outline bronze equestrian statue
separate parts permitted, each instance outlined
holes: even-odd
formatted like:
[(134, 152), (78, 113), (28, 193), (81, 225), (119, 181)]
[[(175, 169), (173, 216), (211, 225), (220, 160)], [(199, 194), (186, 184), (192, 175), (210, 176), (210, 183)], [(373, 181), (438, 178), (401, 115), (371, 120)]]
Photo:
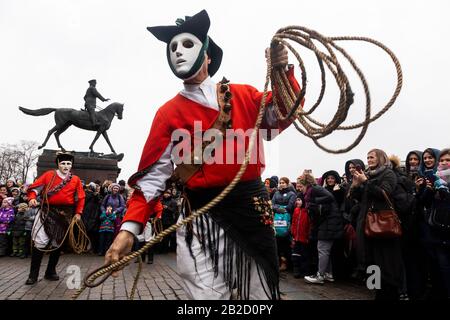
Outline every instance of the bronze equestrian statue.
[(65, 151), (59, 140), (59, 136), (72, 125), (85, 130), (96, 131), (96, 135), (89, 148), (92, 153), (94, 152), (93, 147), (100, 135), (103, 135), (111, 150), (115, 155), (116, 153), (110, 142), (107, 132), (115, 115), (117, 115), (118, 119), (122, 119), (123, 109), (123, 104), (115, 102), (109, 105), (104, 109), (96, 113), (97, 122), (94, 126), (88, 112), (67, 108), (44, 108), (33, 110), (25, 108), (19, 106), (19, 109), (26, 114), (34, 116), (43, 116), (55, 111), (55, 116), (54, 116), (56, 125), (51, 129), (49, 130), (46, 138), (42, 145), (38, 147), (40, 149), (44, 147), (52, 134), (54, 133), (58, 146), (61, 150)]

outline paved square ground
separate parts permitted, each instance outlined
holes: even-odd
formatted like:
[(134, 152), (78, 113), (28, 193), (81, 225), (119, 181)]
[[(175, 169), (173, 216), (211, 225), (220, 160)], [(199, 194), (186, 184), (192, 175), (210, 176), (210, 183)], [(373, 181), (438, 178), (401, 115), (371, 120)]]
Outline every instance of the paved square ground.
[[(30, 258), (24, 259), (5, 257), (0, 258), (0, 300), (69, 300), (76, 290), (67, 288), (67, 280), (72, 274), (67, 272), (69, 265), (75, 265), (80, 267), (82, 278), (89, 271), (99, 267), (103, 264), (103, 258), (95, 255), (81, 255), (67, 254), (61, 256), (57, 270), (60, 277), (60, 281), (46, 281), (43, 277), (48, 259), (48, 255), (44, 257), (41, 268), (39, 281), (35, 285), (29, 286), (24, 284), (28, 276), (30, 264)], [(181, 281), (176, 268), (176, 258), (174, 253), (155, 255), (153, 264), (144, 263), (134, 299), (139, 300), (186, 300), (187, 298), (181, 286)], [(282, 273), (280, 285), (283, 299), (294, 300), (329, 300), (342, 299), (373, 300), (373, 293), (364, 287), (355, 284), (338, 282), (321, 285), (307, 285), (303, 279), (296, 279), (289, 273)], [(126, 300), (131, 288), (138, 264), (132, 262), (116, 279), (110, 278), (101, 285), (92, 289), (86, 289), (78, 299), (83, 300)]]

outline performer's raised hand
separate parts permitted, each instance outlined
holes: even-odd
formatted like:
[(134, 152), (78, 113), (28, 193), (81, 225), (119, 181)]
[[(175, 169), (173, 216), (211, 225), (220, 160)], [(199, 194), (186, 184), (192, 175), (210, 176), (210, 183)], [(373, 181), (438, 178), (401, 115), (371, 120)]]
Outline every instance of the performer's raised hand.
[(81, 219), (81, 215), (78, 213), (74, 215), (74, 219), (77, 221), (80, 221)]
[(271, 61), (273, 68), (285, 68), (288, 63), (288, 51), (284, 45), (280, 43), (278, 44), (270, 47), (272, 48), (266, 48), (266, 58), (270, 51), (271, 57)]
[[(105, 256), (105, 265), (108, 265), (117, 262), (121, 259), (126, 255), (130, 253), (133, 245), (134, 239), (134, 235), (126, 230), (121, 230), (118, 234), (107, 252)], [(117, 270), (111, 274), (113, 277), (117, 277), (119, 275)]]
[(31, 199), (29, 202), (29, 207), (36, 207), (38, 204), (37, 200), (35, 199)]

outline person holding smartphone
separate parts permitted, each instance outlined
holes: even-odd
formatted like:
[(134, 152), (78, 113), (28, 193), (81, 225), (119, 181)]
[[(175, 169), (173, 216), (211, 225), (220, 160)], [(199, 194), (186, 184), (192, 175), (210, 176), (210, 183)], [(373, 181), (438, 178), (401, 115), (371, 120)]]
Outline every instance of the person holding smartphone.
[[(360, 159), (351, 159), (346, 162), (344, 168), (347, 180), (345, 187), (344, 219), (350, 222), (351, 225), (355, 231), (357, 236), (355, 243), (353, 270), (351, 278), (358, 282), (364, 282), (366, 277), (366, 270), (364, 244), (364, 236), (363, 232), (358, 232), (358, 227), (360, 228), (364, 227), (364, 220), (360, 221), (361, 217), (359, 214), (360, 208), (360, 204), (357, 200), (350, 198), (349, 193), (353, 181), (354, 173), (357, 169), (360, 173), (365, 166), (365, 163)], [(363, 235), (360, 237), (357, 235)]]
[(364, 172), (361, 168), (357, 167), (353, 174), (353, 180), (351, 188), (349, 192), (351, 198), (360, 202), (360, 208), (358, 216), (359, 227), (357, 227), (357, 239), (364, 239), (363, 242), (358, 242), (356, 246), (364, 246), (365, 260), (366, 267), (370, 265), (377, 265), (381, 271), (381, 288), (376, 290), (376, 300), (399, 300), (399, 288), (401, 287), (404, 275), (403, 270), (403, 263), (401, 251), (401, 238), (383, 239), (366, 237), (364, 233), (364, 223), (369, 209), (374, 208), (375, 212), (389, 209), (389, 205), (385, 199), (384, 192), (391, 200), (397, 185), (397, 178), (392, 168), (391, 162), (385, 152), (379, 149), (373, 149), (368, 152), (367, 157), (368, 169)]
[(440, 152), (438, 149), (430, 148), (426, 148), (423, 153), (418, 173), (418, 177), (415, 182), (416, 184), (416, 189), (419, 199), (423, 197), (425, 188), (432, 189), (435, 178), (433, 177), (436, 173), (438, 164), (437, 160)]
[(428, 273), (431, 283), (430, 299), (436, 299), (443, 298), (446, 294), (442, 274), (440, 271), (438, 255), (442, 242), (438, 233), (429, 223), (429, 219), (435, 202), (436, 191), (434, 187), (434, 180), (436, 179), (431, 177), (436, 175), (439, 163), (440, 150), (432, 148), (426, 148), (422, 155), (422, 162), (419, 169), (419, 176), (416, 182), (416, 191), (417, 205), (419, 224), (420, 240), (426, 251), (426, 260), (429, 267)]

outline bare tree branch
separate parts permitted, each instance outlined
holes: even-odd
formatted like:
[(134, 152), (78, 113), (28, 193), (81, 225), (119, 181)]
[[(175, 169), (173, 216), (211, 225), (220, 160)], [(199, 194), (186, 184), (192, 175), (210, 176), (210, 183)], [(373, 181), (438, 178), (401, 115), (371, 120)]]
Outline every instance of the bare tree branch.
[(0, 181), (6, 181), (7, 179), (12, 177), (18, 181), (26, 182), (29, 175), (35, 167), (39, 156), (37, 147), (39, 142), (22, 140), (17, 144), (4, 144), (0, 146)]

